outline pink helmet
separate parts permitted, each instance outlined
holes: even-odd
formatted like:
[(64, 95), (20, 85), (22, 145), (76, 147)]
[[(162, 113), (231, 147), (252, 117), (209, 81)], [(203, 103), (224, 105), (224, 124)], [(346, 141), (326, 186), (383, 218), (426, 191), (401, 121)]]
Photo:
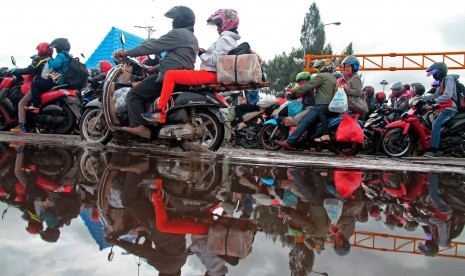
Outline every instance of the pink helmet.
[(215, 26), (221, 27), (222, 30), (227, 31), (237, 28), (239, 24), (239, 19), (238, 15), (236, 11), (232, 9), (220, 9), (211, 15), (207, 20), (207, 24), (217, 25)]

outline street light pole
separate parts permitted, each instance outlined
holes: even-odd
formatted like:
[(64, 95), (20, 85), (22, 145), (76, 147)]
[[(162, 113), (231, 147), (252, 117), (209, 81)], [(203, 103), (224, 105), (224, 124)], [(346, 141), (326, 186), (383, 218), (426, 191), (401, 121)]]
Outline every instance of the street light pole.
[[(330, 25), (334, 25), (338, 26), (341, 25), (341, 22), (331, 22), (333, 23), (329, 23), (323, 24), (319, 26), (315, 29), (313, 30), (312, 35), (313, 36), (315, 36), (316, 31), (317, 31), (325, 26)], [(305, 42), (304, 40), (303, 42), (303, 56), (304, 60), (306, 60), (305, 55), (306, 55)]]
[(383, 89), (383, 94), (385, 91), (385, 85), (386, 85), (389, 83), (385, 80), (383, 80), (379, 83), (382, 85)]

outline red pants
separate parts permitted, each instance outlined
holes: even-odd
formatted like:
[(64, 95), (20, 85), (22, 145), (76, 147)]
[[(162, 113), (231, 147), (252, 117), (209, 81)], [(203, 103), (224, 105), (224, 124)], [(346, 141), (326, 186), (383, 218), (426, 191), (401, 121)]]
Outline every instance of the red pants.
[(216, 72), (212, 72), (204, 70), (196, 71), (198, 70), (170, 70), (165, 73), (163, 81), (162, 91), (157, 105), (157, 108), (162, 110), (166, 109), (167, 103), (174, 90), (174, 86), (177, 84), (184, 85), (200, 85), (213, 83), (217, 83), (217, 76)]

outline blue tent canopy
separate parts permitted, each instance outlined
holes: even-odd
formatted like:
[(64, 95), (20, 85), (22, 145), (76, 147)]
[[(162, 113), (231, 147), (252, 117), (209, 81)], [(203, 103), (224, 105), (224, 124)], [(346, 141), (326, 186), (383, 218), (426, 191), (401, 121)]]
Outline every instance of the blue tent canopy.
[(88, 59), (85, 63), (86, 67), (91, 69), (94, 68), (98, 68), (98, 62), (102, 60), (106, 60), (110, 62), (115, 65), (112, 58), (112, 53), (116, 50), (122, 49), (122, 44), (120, 38), (123, 33), (125, 37), (125, 49), (131, 49), (141, 44), (144, 40), (144, 39), (135, 35), (114, 27), (112, 27), (110, 31), (103, 40), (97, 48)]

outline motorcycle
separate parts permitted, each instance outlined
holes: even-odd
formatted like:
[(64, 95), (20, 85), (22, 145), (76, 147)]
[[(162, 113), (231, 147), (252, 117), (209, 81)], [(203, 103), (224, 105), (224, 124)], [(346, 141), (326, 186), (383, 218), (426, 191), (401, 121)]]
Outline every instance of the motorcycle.
[[(393, 122), (387, 125), (386, 129), (381, 138), (381, 147), (384, 153), (390, 157), (403, 157), (409, 155), (414, 149), (418, 155), (422, 155), (430, 146), (434, 111), (425, 110), (426, 102), (422, 100), (418, 100), (409, 111), (402, 114), (401, 120)], [(443, 154), (459, 157), (465, 157), (465, 113), (459, 113), (444, 124), (441, 133), (441, 142)]]
[[(23, 75), (7, 74), (5, 71), (4, 76), (1, 80), (0, 85), (0, 131), (7, 130), (14, 127), (18, 124), (18, 104), (21, 99), (30, 89), (32, 83), (33, 75)], [(16, 66), (16, 62), (13, 56), (11, 59), (12, 63)]]
[(390, 122), (388, 119), (389, 114), (391, 114), (390, 110), (385, 108), (383, 104), (383, 106), (374, 111), (368, 118), (365, 122), (363, 129), (364, 133), (364, 141), (362, 145), (361, 153), (370, 155), (380, 151), (380, 139), (386, 127)]
[[(151, 126), (152, 139), (170, 145), (184, 145), (184, 142), (196, 142), (212, 150), (216, 150), (220, 147), (224, 137), (223, 118), (219, 109), (227, 106), (223, 98), (216, 93), (220, 88), (215, 86), (203, 86), (199, 87), (186, 87), (185, 92), (174, 92), (170, 100), (167, 115), (167, 124)], [(113, 138), (127, 140), (128, 134), (123, 130), (123, 126), (128, 126), (128, 118), (127, 113), (117, 113), (113, 94), (120, 88), (132, 86), (133, 75), (125, 71), (126, 65), (137, 70), (140, 65), (136, 60), (128, 59), (123, 63), (116, 66), (108, 72), (105, 80), (101, 103), (102, 109), (100, 109), (92, 102), (87, 105), (93, 108), (86, 111), (80, 123), (81, 135), (84, 140), (106, 144)], [(98, 128), (96, 132), (101, 134), (98, 138), (93, 139), (91, 130)], [(151, 110), (153, 105), (150, 105), (147, 110)], [(103, 110), (103, 118), (101, 113)]]
[[(336, 141), (335, 136), (338, 126), (342, 120), (342, 116), (336, 116), (338, 117), (328, 118), (328, 127), (331, 139), (329, 143), (319, 143), (314, 141), (314, 139), (322, 135), (321, 128), (321, 124), (318, 124), (313, 131), (306, 131), (294, 146), (298, 149), (312, 149), (319, 152), (327, 148), (332, 153), (349, 156), (354, 156), (359, 153), (362, 147), (361, 144), (353, 142), (340, 142)], [(271, 115), (275, 118), (266, 121), (263, 126), (259, 136), (261, 143), (266, 150), (273, 151), (277, 151), (282, 147), (274, 142), (276, 141), (286, 140), (292, 130), (292, 126), (296, 126), (299, 121), (292, 117), (287, 116), (287, 105), (275, 110), (276, 111)], [(363, 128), (363, 121), (358, 120), (359, 125)]]
[(232, 122), (226, 121), (224, 126), (230, 128), (232, 134), (232, 138), (231, 140), (233, 147), (242, 147), (250, 149), (256, 149), (261, 148), (261, 144), (259, 138), (259, 134), (263, 124), (271, 115), (278, 106), (274, 103), (271, 107), (263, 108), (257, 111), (245, 113), (243, 116), (243, 121), (245, 124), (245, 126), (241, 128), (236, 128), (239, 123), (237, 116)]

